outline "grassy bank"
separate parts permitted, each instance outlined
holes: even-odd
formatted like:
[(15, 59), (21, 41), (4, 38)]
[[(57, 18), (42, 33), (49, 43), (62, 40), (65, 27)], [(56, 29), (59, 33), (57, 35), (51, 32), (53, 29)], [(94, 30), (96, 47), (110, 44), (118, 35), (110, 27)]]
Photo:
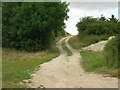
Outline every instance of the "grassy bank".
[(108, 68), (107, 66), (106, 59), (104, 55), (104, 54), (103, 50), (102, 52), (86, 51), (82, 51), (80, 52), (82, 57), (82, 61), (81, 64), (86, 72), (94, 72), (103, 74), (107, 74), (111, 76), (116, 77), (118, 76), (118, 70), (113, 68)]
[(3, 66), (2, 65), (3, 71), (2, 75), (3, 77), (2, 76), (3, 81), (2, 79), (3, 84), (3, 88), (17, 88), (24, 87), (17, 84), (23, 80), (29, 79), (30, 78), (30, 74), (28, 73), (33, 73), (33, 71), (39, 67), (39, 65), (45, 62), (47, 62), (51, 60), (59, 55), (59, 51), (58, 50), (55, 46), (55, 44), (54, 44), (51, 49), (47, 50), (42, 52), (30, 53), (23, 51), (14, 50), (14, 49), (3, 48), (3, 53), (2, 51), (3, 58), (2, 62)]
[[(109, 41), (106, 46), (104, 51), (100, 52), (86, 51), (81, 51), (80, 53), (82, 57), (82, 61), (81, 63), (86, 72), (93, 72), (105, 74), (110, 74), (108, 75), (117, 77), (118, 75), (118, 68), (117, 70), (118, 66), (118, 40), (116, 39), (112, 39), (114, 40)], [(109, 35), (105, 36), (107, 35), (100, 36), (92, 35), (85, 36), (87, 35), (83, 35), (79, 36), (75, 36), (70, 39), (69, 42), (73, 48), (77, 49), (78, 50), (79, 50), (84, 47), (98, 42), (98, 41), (105, 40), (109, 38)]]
[(65, 44), (65, 40), (62, 41), (62, 46), (65, 51), (66, 51), (67, 55), (67, 56), (71, 56), (72, 54), (72, 53), (67, 47)]
[(91, 35), (86, 35), (86, 36), (81, 34), (81, 36), (75, 36), (71, 38), (70, 38), (69, 42), (71, 46), (75, 49), (81, 49), (83, 47), (96, 43), (102, 40), (104, 40), (108, 39), (109, 36), (108, 35), (104, 36), (103, 34), (103, 36)]

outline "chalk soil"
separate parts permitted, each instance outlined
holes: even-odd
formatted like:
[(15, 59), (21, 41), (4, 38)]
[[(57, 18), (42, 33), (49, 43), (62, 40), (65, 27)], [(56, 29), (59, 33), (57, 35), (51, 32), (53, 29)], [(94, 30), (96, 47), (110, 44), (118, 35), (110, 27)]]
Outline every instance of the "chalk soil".
[[(38, 88), (42, 87), (49, 88), (118, 88), (118, 80), (117, 78), (109, 77), (103, 77), (103, 75), (91, 73), (84, 72), (83, 68), (81, 67), (80, 63), (81, 59), (82, 61), (80, 53), (76, 50), (71, 47), (68, 42), (68, 41), (70, 37), (67, 37), (63, 38), (57, 43), (58, 50), (59, 48), (60, 53), (59, 57), (55, 58), (49, 62), (45, 63), (41, 65), (40, 66), (39, 70), (38, 70), (33, 74), (31, 75), (32, 77), (30, 81), (33, 83), (26, 84), (31, 88)], [(63, 49), (61, 45), (64, 39), (65, 39), (66, 46), (72, 51), (73, 55), (71, 56), (67, 56), (66, 52)]]

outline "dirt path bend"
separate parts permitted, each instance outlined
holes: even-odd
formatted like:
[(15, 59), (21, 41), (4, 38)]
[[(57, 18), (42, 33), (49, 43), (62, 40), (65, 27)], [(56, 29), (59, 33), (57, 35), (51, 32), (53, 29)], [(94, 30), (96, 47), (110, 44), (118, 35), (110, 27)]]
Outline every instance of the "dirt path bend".
[[(116, 78), (106, 77), (102, 77), (102, 75), (95, 74), (91, 73), (88, 73), (84, 72), (83, 68), (80, 66), (80, 62), (81, 58), (80, 53), (76, 50), (75, 50), (69, 45), (68, 41), (70, 37), (64, 37), (66, 38), (61, 39), (57, 44), (57, 46), (60, 52), (60, 56), (56, 58), (55, 58), (49, 62), (45, 63), (41, 65), (40, 66), (39, 70), (35, 72), (32, 76), (31, 81), (32, 83), (27, 85), (32, 88), (37, 88), (43, 86), (46, 88), (118, 88), (118, 79)], [(72, 56), (66, 56), (66, 52), (63, 49), (61, 45), (64, 39), (65, 39), (66, 46), (70, 49), (73, 54)]]

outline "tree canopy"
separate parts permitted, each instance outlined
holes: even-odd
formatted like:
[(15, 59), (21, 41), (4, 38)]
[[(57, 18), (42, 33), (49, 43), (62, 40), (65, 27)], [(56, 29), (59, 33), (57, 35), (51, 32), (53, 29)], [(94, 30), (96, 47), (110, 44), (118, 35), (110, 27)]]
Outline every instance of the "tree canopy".
[(59, 2), (29, 2), (31, 3), (26, 2), (20, 3), (22, 2), (16, 2), (12, 3), (8, 2), (4, 2), (2, 6), (3, 10), (2, 11), (3, 16), (2, 21), (3, 25), (3, 32), (2, 30), (3, 37), (2, 39), (3, 43), (3, 47), (7, 47), (14, 48), (22, 50), (31, 51), (45, 50), (49, 48), (50, 48), (51, 44), (55, 37), (59, 36), (59, 34), (64, 34), (64, 30), (65, 26), (64, 20), (67, 20), (68, 16), (67, 15), (68, 10), (69, 12), (68, 6), (69, 5), (64, 2), (63, 3)]
[(106, 19), (102, 14), (100, 18), (94, 18), (90, 16), (81, 18), (79, 22), (78, 22), (76, 26), (77, 26), (79, 33), (80, 35), (80, 33), (84, 33), (90, 35), (90, 34), (101, 35), (105, 35), (105, 34), (109, 35), (113, 35), (118, 34), (120, 29), (119, 28), (119, 22), (118, 21), (114, 16), (113, 14), (111, 17), (112, 18)]

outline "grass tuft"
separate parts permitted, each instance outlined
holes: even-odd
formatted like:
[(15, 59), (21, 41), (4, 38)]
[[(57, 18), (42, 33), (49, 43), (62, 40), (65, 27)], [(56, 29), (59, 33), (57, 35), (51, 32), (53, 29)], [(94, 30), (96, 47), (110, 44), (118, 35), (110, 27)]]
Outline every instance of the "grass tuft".
[(72, 53), (65, 44), (65, 40), (62, 41), (62, 46), (65, 51), (67, 52), (67, 56), (71, 56), (72, 54)]

